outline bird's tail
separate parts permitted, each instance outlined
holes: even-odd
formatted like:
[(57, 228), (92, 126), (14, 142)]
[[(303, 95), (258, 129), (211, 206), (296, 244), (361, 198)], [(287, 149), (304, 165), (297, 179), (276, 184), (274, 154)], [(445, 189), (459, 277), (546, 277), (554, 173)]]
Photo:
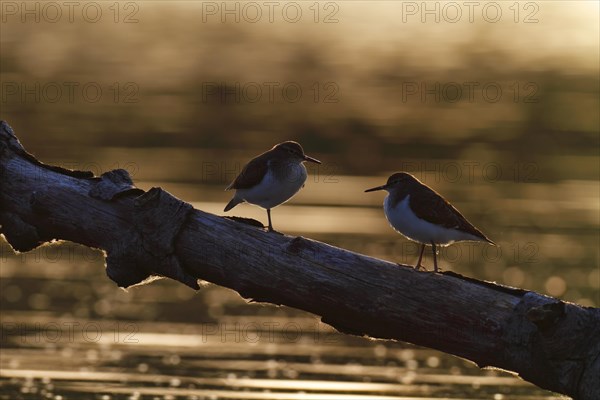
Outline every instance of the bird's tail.
[(226, 206), (225, 205), (224, 212), (226, 212), (230, 210), (240, 203), (244, 202), (244, 200), (239, 198), (236, 196), (234, 196)]
[(498, 245), (498, 244), (488, 238), (484, 236), (484, 241), (491, 245), (492, 245), (497, 247)]

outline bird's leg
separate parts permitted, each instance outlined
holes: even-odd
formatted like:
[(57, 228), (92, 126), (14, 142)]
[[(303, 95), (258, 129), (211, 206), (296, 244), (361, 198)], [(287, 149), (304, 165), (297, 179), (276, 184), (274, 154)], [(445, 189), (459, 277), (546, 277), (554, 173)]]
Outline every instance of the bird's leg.
[(434, 263), (434, 271), (437, 272), (438, 272), (437, 257), (436, 245), (435, 244), (432, 240), (431, 242), (433, 255)]
[(274, 231), (271, 220), (271, 210), (269, 209), (267, 209), (268, 221), (268, 230), (269, 232), (273, 232)]
[(426, 268), (421, 265), (421, 263), (425, 247), (425, 244), (421, 244), (421, 249), (417, 264), (416, 263), (415, 269), (418, 270), (422, 269), (426, 271)]

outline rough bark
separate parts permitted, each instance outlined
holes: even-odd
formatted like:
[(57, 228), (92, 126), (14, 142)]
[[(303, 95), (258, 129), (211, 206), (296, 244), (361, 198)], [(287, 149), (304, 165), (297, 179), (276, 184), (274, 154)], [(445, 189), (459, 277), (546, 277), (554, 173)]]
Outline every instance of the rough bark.
[(159, 188), (145, 191), (135, 188), (126, 170), (114, 170), (97, 177), (88, 172), (68, 170), (43, 164), (25, 151), (8, 125), (0, 122), (0, 231), (16, 251), (28, 251), (55, 239), (71, 241), (106, 251), (107, 275), (120, 286), (127, 287), (157, 276), (170, 277), (198, 290), (198, 278), (234, 289), (244, 298), (302, 309), (320, 316), (324, 321), (344, 333), (405, 341), (432, 348), (472, 360), (482, 367), (491, 366), (514, 372), (538, 386), (579, 399), (600, 399), (600, 309), (579, 306), (532, 292), (468, 278), (452, 273), (425, 272), (352, 252), (305, 238), (266, 232), (260, 224), (250, 224), (202, 212)]

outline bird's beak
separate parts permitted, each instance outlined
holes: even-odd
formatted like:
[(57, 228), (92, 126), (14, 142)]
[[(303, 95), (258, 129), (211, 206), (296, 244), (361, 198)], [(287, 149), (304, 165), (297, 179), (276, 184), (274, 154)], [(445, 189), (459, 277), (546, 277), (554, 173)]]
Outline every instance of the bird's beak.
[(371, 192), (375, 191), (384, 190), (386, 189), (387, 185), (383, 185), (381, 186), (380, 186), (365, 190), (365, 192)]
[(304, 160), (307, 161), (319, 164), (321, 164), (322, 163), (318, 160), (309, 156), (305, 155), (304, 156)]

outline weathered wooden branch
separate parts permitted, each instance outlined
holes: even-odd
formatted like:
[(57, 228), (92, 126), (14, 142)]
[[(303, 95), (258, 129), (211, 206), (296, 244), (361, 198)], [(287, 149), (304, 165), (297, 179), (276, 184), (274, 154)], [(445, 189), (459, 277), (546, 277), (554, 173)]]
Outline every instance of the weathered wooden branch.
[(106, 251), (107, 275), (122, 288), (139, 283), (155, 275), (169, 277), (196, 289), (201, 279), (234, 289), (245, 298), (298, 308), (321, 316), (323, 321), (345, 333), (412, 342), (472, 360), (480, 366), (491, 366), (512, 371), (538, 386), (580, 399), (600, 399), (600, 309), (583, 307), (524, 290), (511, 288), (447, 273), (422, 272), (304, 238), (265, 232), (262, 228), (196, 210), (158, 187), (145, 192), (134, 187), (126, 170), (114, 170), (97, 177), (90, 173), (45, 165), (26, 152), (6, 122), (0, 122), (0, 231), (16, 251), (28, 251), (54, 239), (68, 240)]

